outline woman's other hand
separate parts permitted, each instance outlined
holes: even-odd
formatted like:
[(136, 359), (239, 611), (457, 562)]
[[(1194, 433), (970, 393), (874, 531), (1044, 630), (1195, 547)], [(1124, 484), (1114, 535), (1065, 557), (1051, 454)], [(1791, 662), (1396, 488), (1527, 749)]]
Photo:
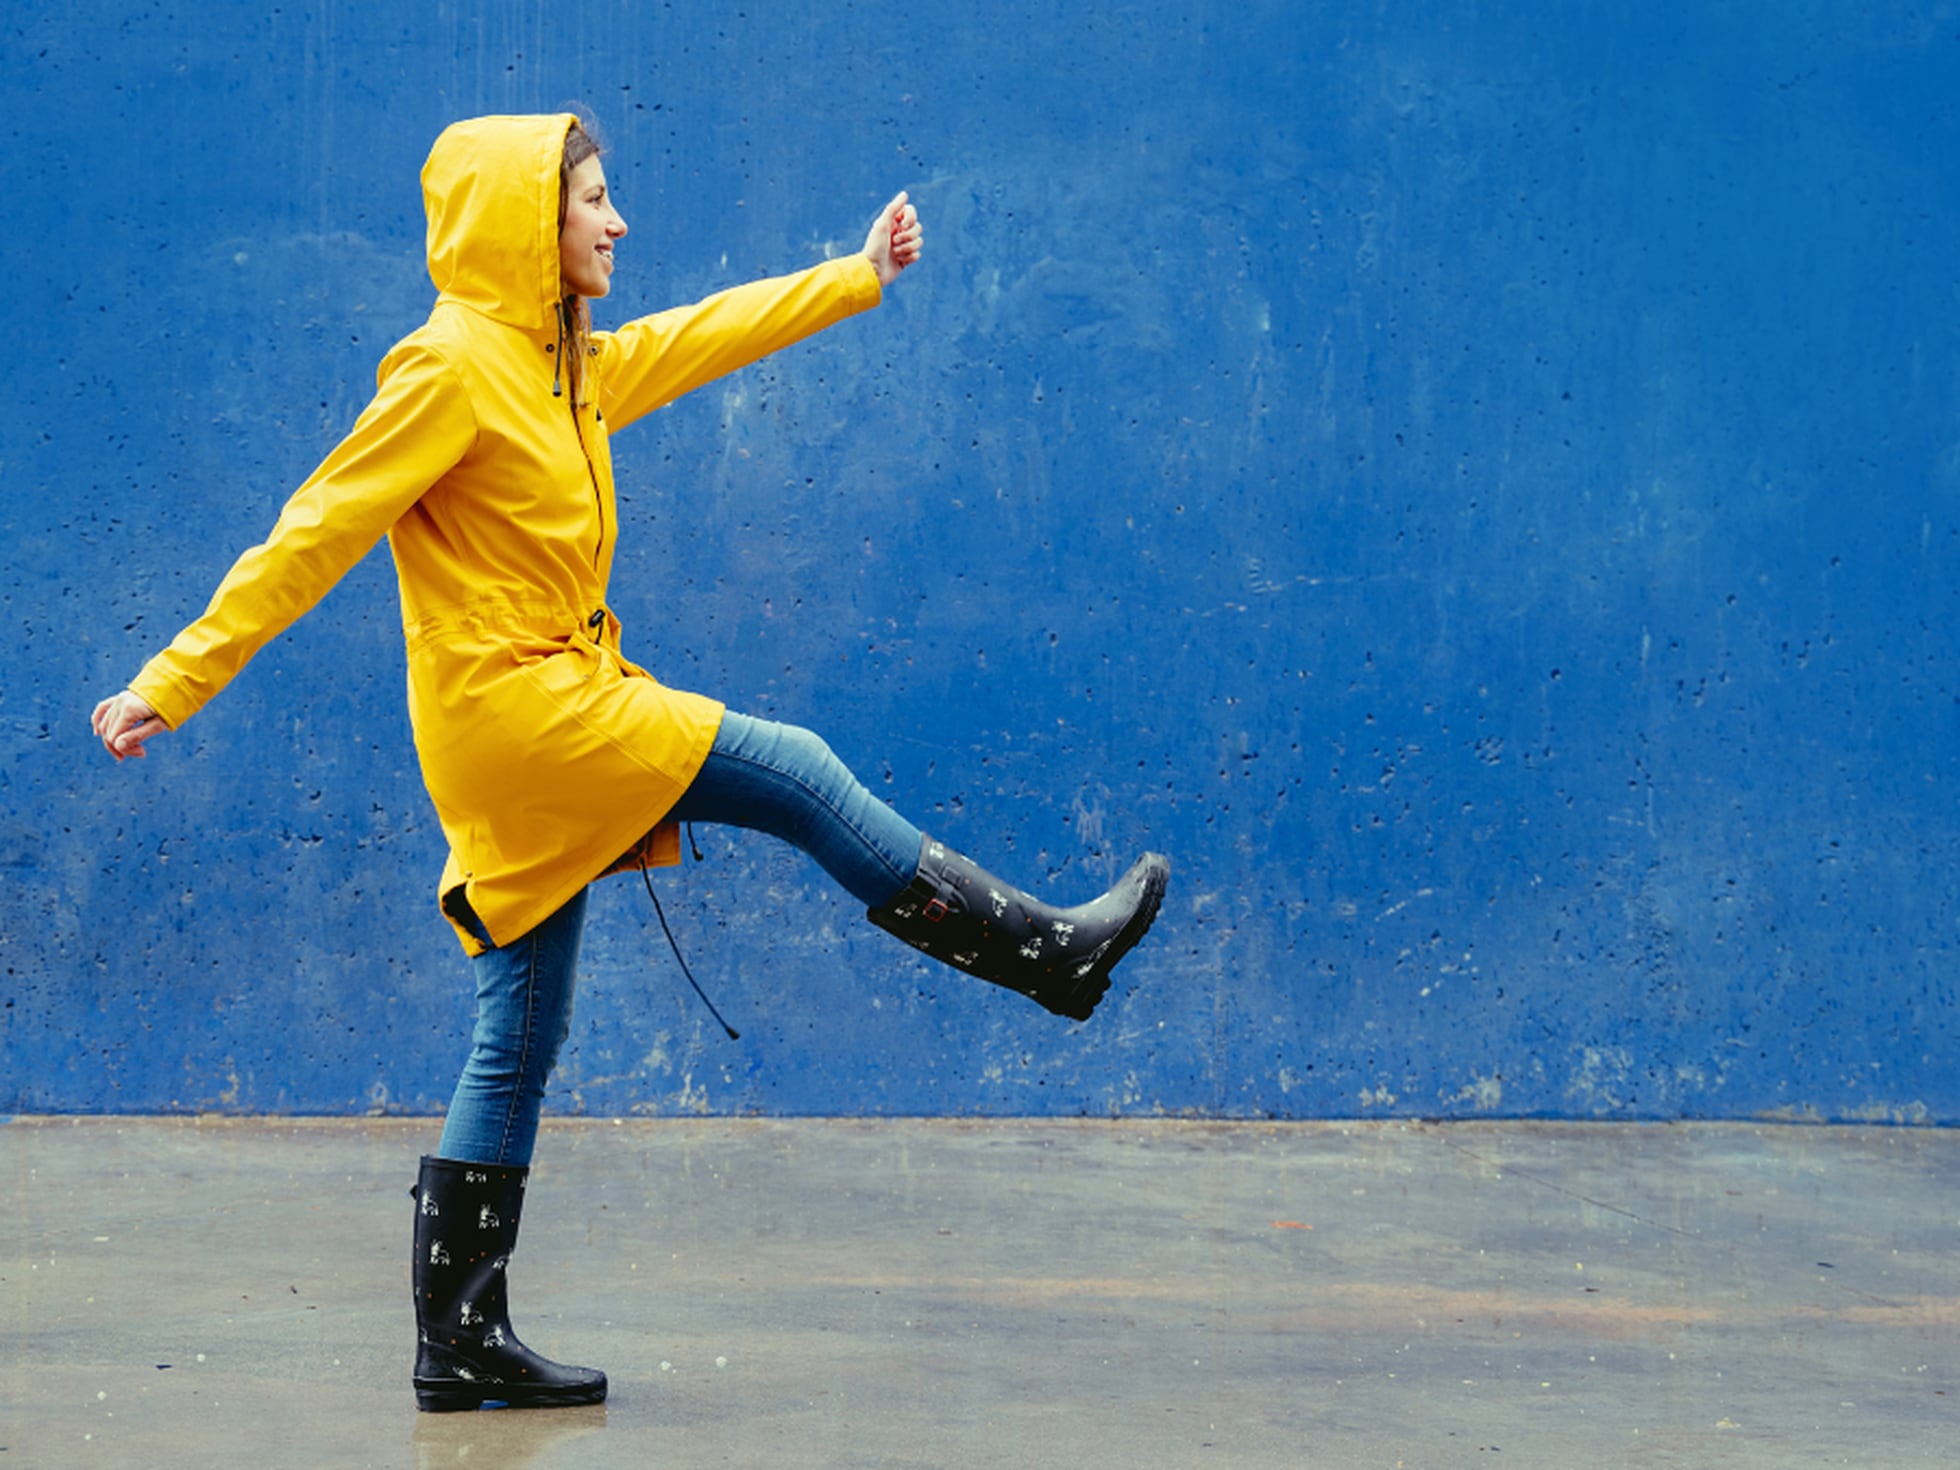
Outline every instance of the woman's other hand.
[(908, 203), (908, 193), (901, 191), (880, 213), (871, 226), (863, 252), (874, 268), (881, 287), (890, 285), (902, 270), (916, 262), (922, 253), (922, 230), (916, 209)]
[(145, 755), (144, 742), (169, 728), (147, 703), (130, 691), (125, 690), (113, 697), (102, 701), (95, 707), (92, 718), (92, 728), (110, 754), (119, 761), (132, 756), (140, 758)]

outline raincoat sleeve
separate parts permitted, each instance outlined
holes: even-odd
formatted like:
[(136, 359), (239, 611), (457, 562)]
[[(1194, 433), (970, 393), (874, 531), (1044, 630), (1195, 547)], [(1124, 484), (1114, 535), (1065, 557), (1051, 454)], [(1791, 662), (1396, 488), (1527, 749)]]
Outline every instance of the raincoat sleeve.
[(882, 292), (873, 267), (861, 254), (852, 254), (792, 275), (762, 280), (721, 292), (693, 305), (664, 311), (629, 323), (614, 332), (593, 335), (598, 354), (599, 404), (610, 428), (617, 429), (700, 386), (880, 302)]
[(173, 729), (193, 715), (235, 676), (253, 654), (312, 607), (365, 555), (430, 486), (461, 459), (476, 439), (476, 425), (466, 390), (440, 355), (409, 340), (398, 346), (380, 366), (378, 392), (348, 435), (288, 500), (265, 542), (245, 552), (226, 575), (203, 615), (146, 665), (129, 687)]

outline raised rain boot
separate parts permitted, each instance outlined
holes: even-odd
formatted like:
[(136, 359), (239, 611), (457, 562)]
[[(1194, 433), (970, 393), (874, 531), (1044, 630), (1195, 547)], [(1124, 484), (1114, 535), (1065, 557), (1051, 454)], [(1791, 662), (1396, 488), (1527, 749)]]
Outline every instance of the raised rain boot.
[(515, 1335), (508, 1318), (506, 1270), (517, 1239), (529, 1169), (422, 1157), (415, 1195), (417, 1202), (412, 1276), (419, 1342), (413, 1378), (419, 1408), (428, 1412), (473, 1409), (498, 1401), (514, 1408), (581, 1405), (602, 1402), (607, 1394), (607, 1377), (597, 1370), (554, 1363), (529, 1350)]
[(922, 843), (917, 873), (896, 898), (866, 912), (872, 923), (941, 962), (1029, 997), (1051, 1012), (1079, 1021), (1087, 1020), (1109, 987), (1110, 970), (1148, 930), (1159, 908), (1168, 878), (1169, 862), (1161, 854), (1145, 853), (1107, 894), (1079, 907), (1058, 909), (1034, 900), (928, 836)]

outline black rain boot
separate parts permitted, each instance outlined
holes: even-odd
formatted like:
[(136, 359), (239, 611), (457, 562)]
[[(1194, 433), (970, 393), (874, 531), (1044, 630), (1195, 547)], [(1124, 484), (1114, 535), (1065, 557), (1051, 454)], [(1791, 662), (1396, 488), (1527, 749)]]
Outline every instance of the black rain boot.
[(1029, 997), (1053, 1013), (1086, 1021), (1107, 990), (1111, 970), (1148, 930), (1159, 908), (1168, 878), (1169, 862), (1162, 854), (1145, 853), (1110, 891), (1087, 904), (1067, 909), (1052, 908), (1013, 888), (928, 836), (922, 843), (918, 871), (908, 886), (889, 902), (866, 912), (872, 923), (941, 962)]
[(596, 1404), (606, 1398), (607, 1380), (601, 1371), (557, 1364), (534, 1353), (518, 1340), (508, 1320), (506, 1269), (517, 1239), (529, 1168), (487, 1165), (423, 1156), (414, 1196), (417, 1201), (412, 1276), (418, 1331), (418, 1348), (413, 1378), (419, 1408), (429, 1412), (480, 1408), (485, 1402), (502, 1402), (513, 1408)]

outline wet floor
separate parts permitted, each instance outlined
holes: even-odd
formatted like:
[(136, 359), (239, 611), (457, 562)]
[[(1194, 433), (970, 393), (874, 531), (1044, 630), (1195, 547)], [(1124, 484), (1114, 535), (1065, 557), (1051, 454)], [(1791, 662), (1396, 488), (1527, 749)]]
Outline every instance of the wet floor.
[(418, 1415), (410, 1390), (409, 1185), (436, 1126), (423, 1121), (12, 1120), (0, 1137), (0, 1470), (49, 1467), (946, 1467), (1952, 1466), (1960, 1456), (1960, 1132), (1696, 1125), (699, 1121), (547, 1124), (512, 1277), (513, 1321), (537, 1349), (609, 1372), (610, 1402), (590, 1409)]

